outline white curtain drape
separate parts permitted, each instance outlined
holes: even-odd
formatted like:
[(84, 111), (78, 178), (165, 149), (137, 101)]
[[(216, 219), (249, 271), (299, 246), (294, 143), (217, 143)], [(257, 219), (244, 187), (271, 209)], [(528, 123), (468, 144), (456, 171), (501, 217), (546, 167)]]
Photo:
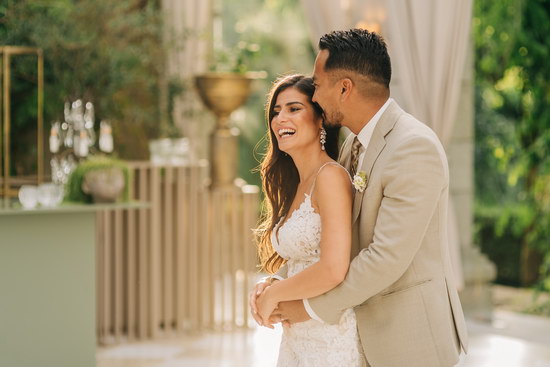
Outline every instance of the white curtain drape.
[(349, 28), (349, 14), (350, 0), (301, 0), (302, 7), (307, 19), (310, 38), (314, 48), (317, 49), (319, 39), (323, 35), (331, 31)]
[(444, 146), (448, 147), (456, 118), (469, 42), (472, 5), (472, 0), (451, 1), (429, 0), (388, 0), (388, 36), (391, 40), (393, 53), (392, 62), (399, 75), (400, 86), (409, 112), (429, 125), (438, 135)]
[[(436, 132), (446, 149), (449, 147), (457, 112), (469, 42), (472, 5), (472, 0), (451, 1), (429, 0), (390, 0), (382, 2), (378, 0), (351, 0), (343, 2), (327, 0), (301, 0), (311, 31), (313, 43), (316, 47), (319, 37), (323, 34), (333, 30), (351, 28), (368, 16), (369, 9), (378, 9), (385, 5), (384, 16), (376, 15), (382, 22), (382, 34), (388, 42), (394, 71), (394, 78), (398, 87), (397, 94), (392, 88), (392, 96), (413, 115), (427, 124)], [(463, 282), (458, 225), (451, 201), (449, 217), (449, 240), (453, 267), (459, 288), (463, 288)]]
[(207, 152), (205, 150), (209, 126), (197, 123), (205, 118), (201, 103), (194, 89), (193, 76), (207, 70), (207, 63), (210, 44), (210, 40), (208, 36), (212, 29), (212, 1), (205, 1), (162, 0), (161, 4), (164, 16), (165, 31), (163, 40), (170, 46), (167, 57), (167, 77), (176, 79), (183, 83), (183, 93), (174, 100), (173, 115), (174, 122), (184, 135), (189, 138), (191, 159), (194, 160), (206, 157)]
[[(436, 132), (445, 147), (448, 151), (455, 123), (459, 118), (457, 114), (469, 45), (472, 10), (472, 0), (450, 1), (426, 0), (392, 0), (387, 2), (388, 10), (387, 34), (392, 46), (392, 60), (397, 76), (401, 95), (409, 112), (427, 124)], [(453, 203), (451, 199), (449, 207), (449, 241), (454, 271), (460, 289), (464, 286), (460, 252), (460, 235)]]

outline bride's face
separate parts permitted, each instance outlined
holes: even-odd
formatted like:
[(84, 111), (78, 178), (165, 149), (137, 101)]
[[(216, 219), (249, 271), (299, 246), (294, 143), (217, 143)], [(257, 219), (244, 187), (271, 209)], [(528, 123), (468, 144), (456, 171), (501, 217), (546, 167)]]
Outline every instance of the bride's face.
[(281, 92), (278, 96), (275, 105), (273, 109), (274, 115), (271, 121), (271, 128), (278, 142), (279, 149), (289, 154), (314, 144), (320, 147), (319, 135), (322, 121), (320, 116), (316, 115), (308, 97), (295, 88), (291, 87)]

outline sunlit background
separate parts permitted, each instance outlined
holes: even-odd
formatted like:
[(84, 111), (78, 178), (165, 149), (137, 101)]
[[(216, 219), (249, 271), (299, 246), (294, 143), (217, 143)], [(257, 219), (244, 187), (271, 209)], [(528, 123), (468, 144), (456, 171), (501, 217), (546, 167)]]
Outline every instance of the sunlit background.
[[(0, 0), (1, 124), (0, 295), (0, 366), (273, 366), (276, 360), (280, 330), (259, 329), (249, 318), (245, 295), (259, 277), (251, 232), (261, 211), (260, 177), (256, 169), (265, 149), (264, 101), (272, 82), (282, 74), (312, 72), (319, 36), (332, 30), (359, 27), (380, 33), (388, 43), (393, 69), (392, 98), (436, 131), (448, 153), (451, 175), (450, 247), (471, 337), (469, 354), (461, 359), (460, 366), (550, 366), (550, 108), (549, 69), (550, 0), (457, 1), (413, 0)], [(121, 169), (124, 189), (116, 203), (100, 204), (99, 196), (81, 189), (89, 171), (114, 167)], [(49, 206), (34, 186), (47, 181), (65, 187), (65, 202)], [(23, 186), (39, 195), (31, 216), (21, 195)], [(67, 330), (59, 309), (79, 322)], [(84, 293), (78, 297), (59, 284), (75, 277), (67, 286)], [(82, 222), (70, 222), (81, 214)]]

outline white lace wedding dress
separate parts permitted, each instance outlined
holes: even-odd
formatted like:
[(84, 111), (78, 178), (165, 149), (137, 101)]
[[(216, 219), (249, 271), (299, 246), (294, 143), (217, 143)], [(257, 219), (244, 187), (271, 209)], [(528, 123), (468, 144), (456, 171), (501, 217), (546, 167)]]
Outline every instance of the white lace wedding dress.
[[(302, 323), (297, 323), (289, 327), (284, 327), (277, 366), (282, 367), (298, 366), (302, 367), (343, 366), (349, 367), (362, 366), (362, 359), (360, 351), (360, 343), (358, 338), (355, 315), (352, 309), (348, 309), (343, 314), (338, 324), (331, 325), (312, 319)], [(275, 227), (271, 238), (273, 246), (280, 256), (287, 260), (288, 272), (288, 277), (300, 272), (320, 260), (321, 220), (320, 215), (314, 211), (311, 202), (311, 197), (317, 177), (315, 178), (309, 194), (305, 193), (305, 198), (299, 208), (294, 211), (286, 222), (279, 228), (281, 221)], [(329, 162), (321, 167), (319, 171), (328, 164), (333, 164), (345, 169), (335, 162)]]

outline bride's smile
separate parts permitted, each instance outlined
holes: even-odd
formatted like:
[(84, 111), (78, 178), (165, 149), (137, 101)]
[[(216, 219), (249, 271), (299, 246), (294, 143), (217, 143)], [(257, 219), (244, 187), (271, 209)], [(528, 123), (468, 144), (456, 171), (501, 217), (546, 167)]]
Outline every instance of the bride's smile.
[(321, 119), (315, 115), (313, 107), (306, 96), (294, 88), (288, 88), (280, 93), (273, 109), (273, 117), (271, 123), (271, 128), (277, 140), (280, 149), (289, 154), (294, 153), (298, 150), (308, 149), (314, 147), (317, 151), (319, 147), (319, 131), (321, 124)]

